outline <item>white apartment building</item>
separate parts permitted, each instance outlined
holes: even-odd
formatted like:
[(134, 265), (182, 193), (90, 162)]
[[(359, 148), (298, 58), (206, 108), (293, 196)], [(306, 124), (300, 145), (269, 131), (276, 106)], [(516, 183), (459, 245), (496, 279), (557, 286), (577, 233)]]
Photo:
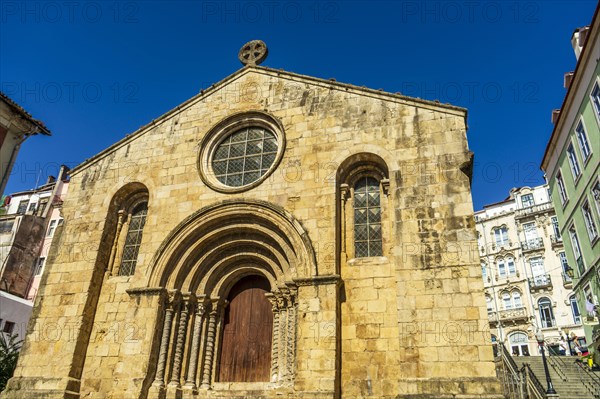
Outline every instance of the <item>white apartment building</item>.
[(540, 355), (534, 335), (538, 329), (542, 330), (550, 347), (557, 346), (561, 334), (577, 335), (579, 342), (585, 341), (581, 313), (572, 290), (572, 267), (567, 262), (555, 212), (549, 194), (547, 184), (536, 187), (513, 189), (505, 200), (485, 206), (483, 210), (475, 212), (475, 217), (490, 327), (493, 341), (502, 342), (514, 356)]

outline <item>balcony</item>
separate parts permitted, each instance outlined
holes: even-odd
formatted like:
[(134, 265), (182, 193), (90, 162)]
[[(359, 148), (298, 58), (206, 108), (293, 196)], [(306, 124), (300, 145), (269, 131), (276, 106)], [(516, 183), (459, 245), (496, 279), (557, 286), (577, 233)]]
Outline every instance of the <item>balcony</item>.
[(495, 324), (499, 322), (512, 322), (514, 325), (518, 322), (529, 322), (529, 316), (525, 307), (520, 307), (518, 308), (502, 310), (496, 312), (488, 311), (488, 316), (490, 324)]
[(518, 219), (523, 218), (534, 215), (540, 213), (546, 212), (554, 209), (551, 202), (544, 203), (525, 208), (515, 210), (515, 218)]
[(551, 278), (549, 274), (545, 274), (543, 275), (535, 276), (531, 278), (527, 279), (529, 280), (529, 285), (531, 290), (536, 290), (546, 288), (551, 288), (552, 286), (552, 282)]
[(571, 289), (573, 284), (572, 278), (567, 275), (567, 274), (563, 272), (562, 275), (563, 282), (563, 286), (566, 288)]
[(559, 237), (555, 235), (550, 235), (551, 243), (553, 249), (556, 247), (561, 247), (563, 246), (563, 242), (562, 237)]
[(543, 239), (541, 238), (534, 238), (536, 239), (531, 239), (526, 241), (522, 243), (522, 248), (523, 252), (531, 251), (535, 250), (542, 249), (544, 248)]

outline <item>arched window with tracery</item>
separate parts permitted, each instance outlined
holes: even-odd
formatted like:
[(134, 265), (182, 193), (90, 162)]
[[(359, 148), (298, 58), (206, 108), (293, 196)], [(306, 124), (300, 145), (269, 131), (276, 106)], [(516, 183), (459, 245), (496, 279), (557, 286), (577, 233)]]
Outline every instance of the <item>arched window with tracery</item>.
[(123, 250), (123, 254), (119, 271), (119, 276), (134, 275), (139, 249), (141, 243), (143, 230), (146, 220), (148, 207), (147, 206), (147, 202), (140, 202), (132, 212), (130, 217), (127, 235), (126, 234)]
[(337, 178), (340, 183), (338, 187), (340, 200), (339, 217), (339, 241), (341, 252), (346, 254), (347, 258), (368, 258), (384, 256), (386, 251), (387, 213), (387, 196), (389, 188), (388, 168), (384, 161), (378, 155), (367, 153), (360, 153), (352, 156), (343, 162), (339, 168)]
[(144, 187), (138, 188), (138, 184), (133, 183), (127, 186), (116, 195), (111, 208), (109, 218), (112, 220), (114, 232), (111, 236), (112, 247), (107, 270), (111, 276), (130, 276), (135, 273), (148, 211), (148, 190)]
[(359, 258), (379, 256), (383, 256), (382, 247), (381, 210), (380, 186), (378, 181), (372, 177), (368, 176), (358, 179), (354, 186), (354, 199), (353, 203), (354, 211), (354, 235), (355, 257)]

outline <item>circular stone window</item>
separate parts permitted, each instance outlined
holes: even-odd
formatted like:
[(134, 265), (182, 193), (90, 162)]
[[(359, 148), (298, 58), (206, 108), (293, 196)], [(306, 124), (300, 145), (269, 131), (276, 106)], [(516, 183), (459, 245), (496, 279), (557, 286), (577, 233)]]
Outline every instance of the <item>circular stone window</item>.
[(284, 146), (283, 131), (278, 121), (266, 114), (255, 112), (251, 114), (246, 113), (231, 117), (221, 123), (211, 130), (201, 145), (200, 164), (200, 175), (203, 181), (213, 189), (223, 192), (236, 192), (246, 190), (259, 184), (272, 172), (282, 156)]

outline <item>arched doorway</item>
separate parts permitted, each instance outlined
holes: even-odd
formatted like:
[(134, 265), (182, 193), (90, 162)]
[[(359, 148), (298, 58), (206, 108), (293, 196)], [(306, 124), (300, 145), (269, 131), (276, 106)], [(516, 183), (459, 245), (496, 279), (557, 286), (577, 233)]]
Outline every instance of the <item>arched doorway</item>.
[(231, 289), (227, 298), (229, 304), (225, 311), (223, 322), (222, 342), (219, 363), (218, 382), (268, 382), (270, 378), (273, 319), (272, 305), (264, 294), (270, 293), (270, 286), (268, 280), (261, 276), (253, 275), (242, 278)]

